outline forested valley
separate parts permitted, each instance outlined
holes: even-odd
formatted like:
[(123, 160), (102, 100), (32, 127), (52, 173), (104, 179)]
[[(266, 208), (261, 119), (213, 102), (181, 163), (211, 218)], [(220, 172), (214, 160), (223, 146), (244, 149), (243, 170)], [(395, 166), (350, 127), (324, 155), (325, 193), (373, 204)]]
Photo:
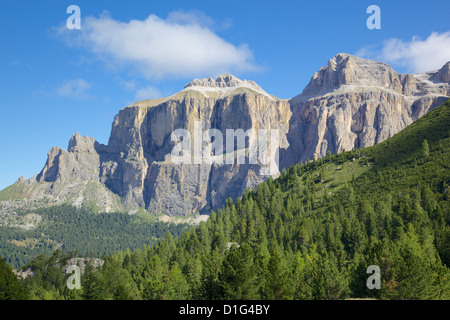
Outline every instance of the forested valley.
[[(104, 265), (96, 268), (89, 264), (81, 278), (82, 289), (68, 290), (66, 282), (69, 275), (61, 272), (60, 263), (71, 256), (68, 251), (56, 251), (52, 256), (38, 255), (25, 268), (31, 268), (35, 275), (20, 281), (12, 279), (10, 267), (2, 267), (0, 287), (7, 283), (14, 283), (2, 298), (47, 299), (268, 299), (337, 299), (360, 298), (389, 299), (450, 299), (450, 293), (450, 102), (446, 102), (421, 118), (393, 137), (373, 147), (349, 151), (296, 165), (283, 171), (278, 179), (270, 179), (253, 190), (248, 190), (236, 201), (228, 200), (224, 207), (210, 214), (210, 218), (196, 227), (174, 235), (170, 231), (154, 245), (134, 246), (103, 256)], [(379, 266), (381, 274), (381, 289), (369, 289), (366, 285), (369, 265)], [(85, 250), (87, 257), (95, 251)]]

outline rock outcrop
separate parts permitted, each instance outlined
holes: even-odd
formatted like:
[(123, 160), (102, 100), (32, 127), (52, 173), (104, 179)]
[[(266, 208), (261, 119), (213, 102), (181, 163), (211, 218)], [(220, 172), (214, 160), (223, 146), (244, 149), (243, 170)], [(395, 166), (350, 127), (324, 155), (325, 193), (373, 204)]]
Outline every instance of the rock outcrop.
[(328, 149), (334, 154), (346, 150), (370, 146), (385, 140), (401, 130), (435, 107), (443, 103), (449, 96), (448, 70), (450, 63), (447, 63), (440, 71), (418, 74), (398, 74), (387, 64), (363, 59), (347, 54), (340, 53), (330, 60), (327, 66), (316, 72), (302, 93), (290, 100), (293, 115), (291, 119), (288, 139), (290, 147), (280, 157), (283, 167), (289, 166), (297, 162), (325, 156)]
[(83, 137), (77, 132), (70, 140), (67, 151), (57, 147), (51, 148), (48, 154), (47, 161), (41, 172), (28, 180), (20, 179), (13, 185), (9, 187), (12, 198), (8, 201), (4, 201), (0, 209), (0, 213), (5, 214), (20, 208), (36, 208), (41, 206), (56, 205), (67, 203), (77, 206), (87, 205), (105, 212), (119, 211), (124, 210), (121, 198), (105, 186), (100, 175), (103, 156), (107, 154), (107, 147), (100, 144), (90, 137)]
[[(100, 267), (100, 268), (104, 265), (104, 260), (97, 258), (82, 258), (76, 257), (78, 258), (71, 258), (66, 261), (62, 267), (61, 266), (59, 259), (55, 262), (54, 266), (55, 266), (61, 270), (63, 274), (73, 274), (73, 271), (67, 272), (68, 268), (71, 266), (76, 266), (80, 268), (80, 273), (82, 276), (85, 272), (86, 266), (89, 265), (95, 270)], [(34, 277), (36, 274), (32, 267), (27, 267), (27, 268), (19, 270), (12, 269), (14, 273), (19, 280), (23, 280), (29, 277)]]
[[(132, 210), (142, 207), (155, 214), (180, 215), (203, 212), (222, 206), (227, 198), (237, 198), (248, 188), (252, 188), (269, 177), (262, 174), (265, 164), (260, 161), (249, 163), (250, 141), (246, 142), (242, 150), (247, 155), (244, 163), (236, 161), (238, 155), (233, 153), (233, 163), (211, 163), (191, 157), (190, 163), (175, 163), (172, 152), (177, 143), (173, 138), (175, 130), (183, 129), (193, 138), (198, 131), (200, 122), (202, 133), (210, 129), (218, 129), (225, 137), (227, 130), (278, 130), (280, 170), (296, 163), (326, 155), (327, 151), (334, 153), (373, 145), (390, 137), (447, 99), (450, 93), (449, 74), (450, 62), (437, 71), (419, 74), (400, 74), (384, 63), (362, 59), (346, 54), (338, 54), (316, 73), (301, 94), (290, 100), (279, 99), (267, 93), (253, 81), (241, 80), (225, 73), (217, 78), (196, 79), (187, 84), (181, 92), (166, 98), (140, 101), (120, 110), (114, 120), (108, 145), (99, 144), (94, 139), (75, 134), (70, 141), (67, 151), (56, 147), (50, 149), (44, 169), (36, 176), (28, 180), (21, 179), (11, 187), (21, 198), (37, 201), (44, 198), (51, 202), (67, 202), (79, 205), (90, 202), (104, 212), (123, 209)], [(204, 140), (199, 147), (192, 138), (191, 151), (205, 148), (209, 142)]]
[(104, 183), (114, 192), (120, 195), (127, 208), (144, 207), (152, 212), (173, 215), (185, 215), (198, 212), (206, 212), (222, 204), (229, 197), (235, 198), (241, 194), (246, 187), (253, 187), (266, 178), (258, 173), (262, 165), (237, 163), (226, 165), (200, 163), (174, 164), (169, 157), (176, 143), (170, 138), (175, 129), (186, 129), (194, 140), (196, 122), (201, 121), (203, 133), (212, 128), (219, 130), (225, 135), (227, 129), (241, 130), (279, 129), (281, 146), (288, 147), (286, 136), (291, 113), (288, 102), (270, 96), (253, 82), (238, 79), (230, 75), (222, 75), (214, 81), (210, 78), (192, 81), (180, 92), (166, 99), (142, 101), (121, 110), (114, 121), (108, 147), (110, 154), (102, 165), (101, 176), (105, 177)]

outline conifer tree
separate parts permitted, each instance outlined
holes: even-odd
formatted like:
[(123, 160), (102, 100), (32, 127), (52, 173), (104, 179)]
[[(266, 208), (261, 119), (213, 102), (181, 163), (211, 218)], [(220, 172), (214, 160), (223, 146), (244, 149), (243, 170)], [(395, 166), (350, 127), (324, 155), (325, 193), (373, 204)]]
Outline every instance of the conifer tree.
[(7, 264), (5, 260), (0, 256), (0, 300), (22, 300), (27, 299), (27, 295), (24, 288), (15, 275), (12, 270), (13, 270), (11, 266)]

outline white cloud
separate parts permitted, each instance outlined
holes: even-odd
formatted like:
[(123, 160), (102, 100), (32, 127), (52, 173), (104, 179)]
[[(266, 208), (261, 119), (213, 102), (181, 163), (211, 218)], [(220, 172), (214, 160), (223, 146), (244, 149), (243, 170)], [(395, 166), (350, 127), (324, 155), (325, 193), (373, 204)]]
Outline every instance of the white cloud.
[(444, 64), (450, 60), (450, 31), (443, 33), (433, 32), (427, 39), (423, 40), (419, 37), (415, 36), (409, 41), (404, 41), (399, 39), (393, 38), (384, 41), (382, 48), (378, 49), (371, 47), (362, 48), (355, 54), (358, 56), (380, 60), (384, 62), (405, 67), (410, 71), (415, 72), (423, 72), (436, 70), (441, 68)]
[(55, 90), (58, 95), (68, 98), (82, 99), (86, 99), (90, 97), (86, 92), (91, 86), (92, 85), (83, 79), (75, 79), (73, 80), (65, 81), (62, 85)]
[(160, 91), (153, 87), (149, 86), (147, 87), (141, 88), (136, 91), (135, 98), (137, 100), (141, 100), (154, 99), (162, 97), (162, 95)]
[(110, 65), (119, 66), (130, 66), (148, 78), (185, 77), (197, 77), (203, 75), (217, 75), (224, 72), (234, 72), (254, 70), (258, 69), (253, 62), (253, 55), (246, 44), (237, 46), (226, 41), (213, 32), (210, 27), (213, 21), (203, 14), (196, 12), (177, 12), (170, 13), (167, 19), (162, 19), (153, 14), (144, 20), (132, 20), (128, 22), (123, 22), (113, 19), (106, 14), (102, 14), (99, 18), (89, 17), (84, 18), (81, 29), (74, 32), (65, 28), (59, 29), (59, 33), (72, 45), (80, 45), (92, 51)]
[(208, 16), (203, 12), (196, 10), (185, 11), (183, 10), (174, 11), (169, 13), (166, 21), (170, 23), (181, 24), (194, 24), (210, 28), (214, 27), (214, 23), (213, 19)]

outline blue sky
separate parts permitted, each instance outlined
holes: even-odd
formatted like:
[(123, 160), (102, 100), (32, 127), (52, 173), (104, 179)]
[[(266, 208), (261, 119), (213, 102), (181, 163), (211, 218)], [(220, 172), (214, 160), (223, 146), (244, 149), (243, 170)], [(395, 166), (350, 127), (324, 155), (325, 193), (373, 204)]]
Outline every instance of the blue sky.
[[(439, 68), (446, 60), (450, 60), (450, 24), (448, 18), (450, 2), (445, 0), (409, 1), (261, 1), (186, 1), (144, 1), (102, 1), (62, 0), (24, 1), (0, 1), (0, 38), (2, 46), (0, 53), (0, 153), (0, 189), (14, 183), (19, 176), (31, 177), (44, 167), (48, 150), (53, 146), (66, 147), (71, 136), (76, 132), (96, 138), (101, 143), (107, 143), (113, 119), (118, 110), (137, 100), (173, 95), (192, 79), (228, 72), (244, 79), (254, 80), (266, 91), (281, 98), (290, 98), (300, 93), (314, 73), (336, 54), (343, 52), (380, 60), (390, 64), (399, 72), (413, 72)], [(381, 30), (370, 30), (366, 27), (367, 7), (373, 4), (381, 8)], [(66, 29), (67, 7), (73, 4), (81, 8), (81, 30)]]

